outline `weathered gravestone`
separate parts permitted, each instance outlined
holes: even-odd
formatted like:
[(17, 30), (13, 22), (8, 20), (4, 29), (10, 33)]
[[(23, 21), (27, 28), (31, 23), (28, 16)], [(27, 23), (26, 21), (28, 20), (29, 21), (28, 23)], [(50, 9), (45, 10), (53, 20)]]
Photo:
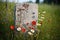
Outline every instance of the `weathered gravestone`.
[[(18, 31), (25, 32), (29, 31), (34, 32), (35, 32), (35, 31), (37, 28), (36, 23), (37, 25), (38, 15), (38, 5), (33, 3), (34, 4), (30, 3), (25, 3), (21, 4), (16, 4), (16, 8), (15, 19), (15, 26), (17, 30)], [(29, 33), (30, 32), (28, 32), (28, 33)]]

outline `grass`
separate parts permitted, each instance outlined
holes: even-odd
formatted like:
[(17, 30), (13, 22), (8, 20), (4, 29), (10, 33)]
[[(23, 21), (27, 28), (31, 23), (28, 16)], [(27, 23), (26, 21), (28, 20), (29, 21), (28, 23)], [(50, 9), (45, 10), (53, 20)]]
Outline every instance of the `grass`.
[[(39, 5), (39, 12), (42, 14), (43, 11), (46, 11), (46, 14), (44, 14), (45, 16), (45, 18), (41, 27), (40, 28), (41, 32), (40, 35), (40, 39), (43, 40), (59, 40), (60, 38), (60, 30), (59, 32), (60, 28), (60, 15), (59, 17), (60, 13), (60, 7), (59, 9), (60, 6), (55, 5), (51, 5), (43, 4), (41, 5)], [(40, 14), (39, 17), (40, 19)], [(40, 22), (39, 20), (38, 22)]]

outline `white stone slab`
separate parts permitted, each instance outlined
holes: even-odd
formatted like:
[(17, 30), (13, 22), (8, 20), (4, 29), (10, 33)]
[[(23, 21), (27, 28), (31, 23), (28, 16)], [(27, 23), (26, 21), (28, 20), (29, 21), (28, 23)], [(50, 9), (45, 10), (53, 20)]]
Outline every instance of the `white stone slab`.
[[(16, 4), (16, 11), (15, 16), (16, 14), (16, 18), (15, 22), (16, 20), (15, 25), (24, 24), (26, 24), (28, 22), (30, 25), (31, 23), (31, 21), (36, 20), (36, 24), (37, 23), (38, 17), (38, 5), (37, 4), (27, 3), (23, 4), (25, 3), (21, 4)], [(20, 24), (17, 24), (18, 23)]]

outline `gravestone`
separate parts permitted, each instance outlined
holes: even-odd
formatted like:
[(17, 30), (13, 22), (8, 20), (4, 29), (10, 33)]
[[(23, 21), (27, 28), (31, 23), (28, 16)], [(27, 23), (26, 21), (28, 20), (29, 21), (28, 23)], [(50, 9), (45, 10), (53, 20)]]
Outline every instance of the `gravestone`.
[[(36, 23), (37, 25), (38, 15), (38, 5), (34, 3), (33, 4), (31, 3), (24, 3), (20, 4), (16, 4), (16, 8), (15, 17), (15, 26), (17, 29), (17, 31), (20, 31), (25, 32), (31, 30), (31, 29), (36, 30), (37, 28)], [(34, 32), (34, 31), (33, 30), (33, 32)]]

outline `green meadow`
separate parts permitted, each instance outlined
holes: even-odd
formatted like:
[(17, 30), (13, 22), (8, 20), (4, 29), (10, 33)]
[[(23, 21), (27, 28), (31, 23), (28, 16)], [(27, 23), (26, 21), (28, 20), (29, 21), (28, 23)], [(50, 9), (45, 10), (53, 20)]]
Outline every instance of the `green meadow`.
[[(40, 38), (39, 40), (41, 39), (42, 40), (60, 40), (60, 30), (59, 32), (60, 28), (60, 6), (58, 5), (54, 5), (42, 4), (40, 5), (39, 3), (39, 12), (42, 14), (43, 11), (46, 11), (45, 15), (44, 13), (45, 17), (44, 15), (45, 19), (44, 18), (43, 23), (41, 27), (39, 27), (41, 31), (40, 36), (39, 34)], [(40, 19), (41, 15), (39, 15), (38, 18)], [(41, 21), (39, 20), (38, 20), (39, 23)]]

